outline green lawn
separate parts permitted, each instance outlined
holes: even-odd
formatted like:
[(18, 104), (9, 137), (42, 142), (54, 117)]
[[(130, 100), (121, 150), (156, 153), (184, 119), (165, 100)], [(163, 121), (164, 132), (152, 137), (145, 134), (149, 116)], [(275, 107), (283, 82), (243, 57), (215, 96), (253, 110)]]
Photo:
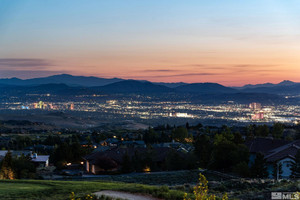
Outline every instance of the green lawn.
[(0, 180), (0, 199), (20, 199), (25, 200), (42, 199), (46, 200), (49, 199), (64, 200), (68, 198), (71, 192), (75, 192), (76, 195), (81, 195), (90, 194), (97, 191), (106, 190), (114, 190), (125, 191), (135, 193), (151, 194), (151, 195), (165, 199), (182, 199), (184, 192), (175, 190), (167, 190), (166, 187), (161, 187), (138, 184), (128, 183), (115, 182), (97, 181), (60, 181), (38, 180)]

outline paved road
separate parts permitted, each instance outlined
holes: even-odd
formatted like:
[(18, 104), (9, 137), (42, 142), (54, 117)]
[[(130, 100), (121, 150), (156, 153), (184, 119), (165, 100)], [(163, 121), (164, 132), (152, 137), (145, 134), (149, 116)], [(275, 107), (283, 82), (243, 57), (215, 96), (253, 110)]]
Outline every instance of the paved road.
[(139, 194), (135, 194), (124, 192), (117, 191), (103, 190), (105, 191), (100, 191), (93, 194), (99, 197), (103, 195), (106, 196), (108, 196), (114, 198), (124, 199), (129, 200), (160, 200), (156, 198), (154, 198), (150, 196)]

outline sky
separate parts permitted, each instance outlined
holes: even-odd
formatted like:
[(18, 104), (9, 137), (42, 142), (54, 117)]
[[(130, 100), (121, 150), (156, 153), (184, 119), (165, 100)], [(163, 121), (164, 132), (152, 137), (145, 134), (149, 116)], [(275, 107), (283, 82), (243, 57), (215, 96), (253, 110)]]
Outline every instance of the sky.
[(277, 83), (283, 80), (300, 81), (300, 0), (254, 0), (248, 1), (226, 0), (190, 0), (186, 1), (178, 0), (45, 0), (0, 0), (0, 78), (16, 77), (25, 79), (65, 73), (75, 75), (94, 76), (108, 78), (116, 77), (121, 78), (146, 80), (158, 82), (215, 82), (228, 86), (237, 86), (269, 82)]

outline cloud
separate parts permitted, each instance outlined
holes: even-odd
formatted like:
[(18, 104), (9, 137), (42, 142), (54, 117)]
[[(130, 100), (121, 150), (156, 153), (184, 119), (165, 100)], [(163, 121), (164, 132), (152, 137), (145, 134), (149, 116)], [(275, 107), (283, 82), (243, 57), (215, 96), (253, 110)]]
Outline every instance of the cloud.
[(165, 69), (153, 69), (155, 70), (149, 69), (145, 69), (147, 70), (142, 70), (139, 72), (147, 72), (145, 73), (149, 72), (151, 73), (154, 72), (176, 72), (181, 71), (183, 70), (179, 70)]
[(264, 67), (262, 68), (268, 67), (266, 68), (272, 67), (276, 67), (279, 65), (260, 65), (246, 64), (242, 64), (238, 65), (234, 65), (231, 67), (238, 68), (261, 68)]
[(183, 73), (185, 74), (180, 74), (170, 75), (170, 77), (186, 76), (209, 76), (220, 75), (217, 73)]
[(182, 73), (184, 74), (179, 74), (163, 75), (147, 76), (148, 75), (144, 76), (127, 76), (127, 78), (162, 78), (175, 77), (179, 77), (194, 76), (212, 76), (221, 75), (217, 73)]
[(26, 58), (0, 58), (0, 69), (7, 69), (12, 70), (16, 69), (16, 70), (25, 68), (30, 70), (31, 69), (38, 69), (38, 70), (46, 68), (46, 67), (55, 66), (55, 65), (52, 61), (45, 59)]
[(31, 78), (42, 77), (54, 75), (60, 74), (71, 73), (67, 71), (58, 71), (40, 70), (1, 70), (0, 68), (0, 78), (7, 78), (16, 77), (26, 79)]
[(51, 60), (46, 59), (28, 58), (0, 58), (0, 77), (3, 78), (11, 77), (26, 78), (33, 78), (38, 77), (47, 76), (64, 73), (68, 73), (68, 71), (62, 70), (51, 70), (51, 66), (52, 67), (57, 65)]
[(177, 67), (187, 67), (204, 70), (216, 70), (225, 69), (229, 67), (227, 66), (223, 66), (219, 64), (187, 64), (183, 65), (175, 66)]

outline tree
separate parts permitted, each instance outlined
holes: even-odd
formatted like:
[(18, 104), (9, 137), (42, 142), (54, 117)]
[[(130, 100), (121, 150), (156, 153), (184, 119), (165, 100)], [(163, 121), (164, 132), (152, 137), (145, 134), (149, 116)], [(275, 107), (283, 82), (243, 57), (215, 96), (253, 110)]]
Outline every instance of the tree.
[(132, 172), (132, 168), (133, 169), (131, 160), (127, 152), (126, 152), (123, 157), (122, 162), (122, 172), (124, 173), (128, 173)]
[(234, 138), (232, 133), (225, 132), (221, 134), (216, 134), (214, 138), (214, 143), (212, 152), (212, 156), (209, 167), (211, 167), (217, 170), (230, 171), (232, 170), (234, 166), (241, 162), (245, 162), (248, 163), (249, 157), (249, 151), (247, 147), (245, 145), (241, 144), (237, 144), (233, 142)]
[(170, 142), (171, 140), (171, 139), (165, 131), (162, 131), (160, 137), (160, 141), (163, 142)]
[(174, 130), (172, 135), (174, 140), (181, 142), (185, 142), (187, 140), (185, 139), (189, 137), (187, 129), (184, 127), (179, 127)]
[(153, 128), (149, 127), (149, 129), (145, 132), (144, 139), (145, 143), (153, 143), (157, 142), (158, 138), (158, 134), (155, 132)]
[(295, 157), (295, 162), (293, 162), (291, 169), (292, 172), (291, 177), (292, 178), (296, 179), (300, 178), (300, 150), (298, 150)]
[(203, 134), (197, 137), (195, 142), (194, 143), (195, 150), (194, 150), (196, 155), (198, 158), (200, 165), (200, 167), (206, 168), (207, 167), (209, 162), (211, 158), (212, 147), (212, 143), (210, 140), (209, 136)]
[(57, 146), (54, 151), (50, 156), (50, 160), (55, 164), (55, 166), (59, 168), (64, 167), (64, 164), (68, 162), (72, 162), (79, 163), (84, 155), (90, 153), (91, 151), (91, 147), (87, 146), (88, 147), (82, 147), (77, 140), (75, 142), (70, 144), (66, 142), (63, 143)]
[(260, 136), (267, 137), (269, 134), (269, 127), (266, 125), (260, 125), (256, 127), (255, 130), (255, 134), (256, 136)]
[(186, 129), (189, 129), (190, 127), (189, 123), (187, 121), (186, 123)]
[(36, 169), (35, 165), (31, 162), (31, 158), (28, 154), (28, 156), (24, 156), (22, 153), (22, 155), (18, 157), (13, 159), (13, 169), (15, 173), (15, 177), (19, 179), (24, 178), (35, 178), (36, 174), (35, 175)]
[(234, 143), (239, 144), (243, 144), (244, 142), (244, 138), (243, 140), (242, 136), (240, 132), (235, 132), (234, 135), (234, 140), (233, 138)]
[(12, 155), (10, 151), (8, 151), (5, 156), (2, 162), (1, 166), (0, 175), (0, 179), (13, 179), (15, 178), (15, 174), (12, 167), (13, 167)]
[(249, 139), (254, 137), (254, 134), (256, 126), (254, 123), (252, 126), (252, 124), (246, 127), (246, 129), (247, 138), (249, 138)]
[(263, 154), (259, 153), (256, 156), (253, 166), (250, 169), (250, 170), (252, 177), (259, 178), (266, 178), (268, 175), (266, 163), (266, 159), (265, 159)]
[(273, 126), (272, 133), (273, 137), (276, 138), (281, 138), (283, 134), (284, 128), (283, 124), (279, 123), (275, 123)]

